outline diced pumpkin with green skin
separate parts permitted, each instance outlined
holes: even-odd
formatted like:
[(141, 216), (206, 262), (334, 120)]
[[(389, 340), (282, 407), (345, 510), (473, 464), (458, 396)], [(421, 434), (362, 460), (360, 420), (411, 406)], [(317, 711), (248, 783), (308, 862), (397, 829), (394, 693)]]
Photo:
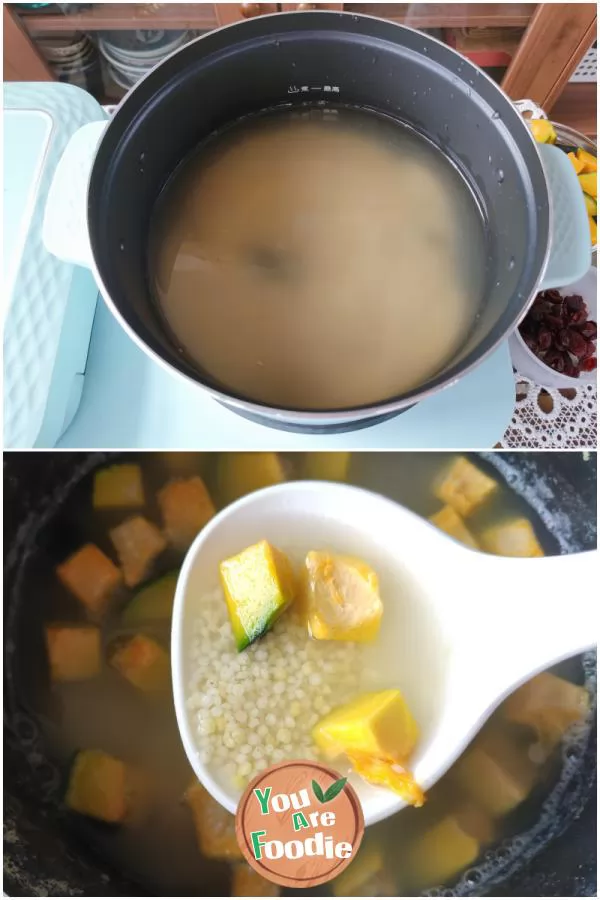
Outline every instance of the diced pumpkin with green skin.
[(224, 506), (250, 493), (266, 487), (284, 482), (286, 478), (281, 461), (277, 453), (271, 452), (237, 452), (221, 454), (218, 461), (217, 479), (219, 498)]
[(593, 246), (597, 245), (597, 224), (595, 219), (588, 215), (588, 222), (590, 233), (590, 239)]
[(496, 555), (508, 557), (522, 557), (527, 558), (544, 556), (544, 552), (537, 539), (531, 523), (527, 519), (521, 518), (494, 526), (484, 531), (480, 536), (480, 543), (483, 550)]
[(400, 691), (395, 689), (381, 691), (366, 693), (349, 703), (335, 709), (316, 724), (312, 732), (313, 740), (326, 758), (332, 759), (342, 754), (351, 755), (357, 754), (400, 763), (407, 762), (418, 740), (418, 727)]
[(437, 513), (430, 517), (430, 521), (440, 529), (450, 536), (462, 543), (474, 549), (479, 549), (478, 544), (475, 538), (469, 530), (460, 516), (451, 506), (447, 505)]
[(306, 456), (304, 464), (304, 474), (307, 479), (316, 480), (325, 480), (335, 482), (346, 482), (351, 458), (350, 452), (309, 452)]
[(115, 528), (111, 529), (109, 533), (116, 550), (122, 566), (125, 584), (129, 587), (134, 587), (145, 579), (153, 561), (167, 547), (167, 541), (158, 528), (142, 516), (135, 516), (128, 519)]
[(241, 651), (267, 631), (291, 603), (295, 594), (294, 575), (288, 558), (279, 550), (264, 540), (221, 562), (219, 569), (220, 576), (237, 649)]
[(592, 172), (588, 173), (578, 175), (578, 180), (583, 191), (586, 194), (597, 200), (597, 172)]
[(215, 507), (203, 481), (199, 476), (194, 476), (188, 479), (180, 479), (169, 482), (158, 492), (157, 499), (162, 512), (165, 533), (170, 543), (179, 549), (187, 549), (201, 530), (215, 514)]
[(241, 863), (234, 866), (232, 879), (231, 896), (236, 897), (277, 897), (281, 894), (278, 886), (272, 882), (264, 878), (246, 863)]
[(502, 716), (509, 722), (529, 728), (543, 745), (551, 750), (557, 745), (570, 727), (585, 718), (589, 709), (589, 694), (584, 688), (548, 672), (544, 672), (536, 676), (516, 690), (504, 703), (501, 708)]
[(476, 839), (464, 831), (457, 820), (452, 816), (447, 816), (424, 833), (409, 849), (407, 856), (410, 882), (415, 890), (421, 890), (444, 884), (474, 862), (480, 853), (480, 845)]
[(118, 567), (94, 544), (88, 544), (84, 546), (56, 568), (56, 572), (59, 579), (84, 606), (93, 618), (98, 618), (104, 613), (116, 588), (122, 583), (122, 574)]
[(70, 810), (110, 823), (122, 823), (128, 814), (127, 768), (124, 762), (99, 750), (85, 750), (78, 753), (71, 769), (65, 801)]
[(192, 813), (199, 850), (205, 857), (224, 860), (241, 860), (243, 856), (236, 839), (235, 822), (235, 817), (225, 809), (213, 798), (199, 782), (194, 781), (188, 788), (184, 796), (185, 801)]
[(453, 463), (447, 473), (434, 488), (434, 493), (436, 497), (453, 508), (461, 517), (467, 517), (473, 513), (499, 488), (496, 481), (488, 476), (474, 465), (465, 457), (458, 457)]
[(56, 683), (63, 682), (81, 681), (96, 677), (101, 671), (101, 638), (99, 629), (92, 626), (73, 626), (51, 625), (46, 627), (46, 641), (50, 670), (51, 680)]
[(145, 692), (157, 692), (166, 691), (170, 688), (171, 680), (170, 663), (168, 654), (155, 640), (143, 635), (135, 635), (134, 637), (120, 641), (112, 649), (109, 655), (109, 663), (135, 687)]
[(136, 594), (125, 608), (121, 618), (123, 624), (132, 625), (155, 621), (171, 620), (172, 611), (179, 572), (175, 571), (166, 575), (156, 581), (149, 584)]
[(375, 639), (379, 631), (383, 610), (376, 572), (361, 559), (312, 550), (306, 557), (304, 587), (301, 605), (311, 635), (314, 639), (362, 642), (369, 642)]
[(134, 507), (142, 507), (145, 501), (142, 477), (141, 466), (134, 464), (117, 464), (96, 472), (94, 477), (93, 504), (94, 509), (104, 509)]

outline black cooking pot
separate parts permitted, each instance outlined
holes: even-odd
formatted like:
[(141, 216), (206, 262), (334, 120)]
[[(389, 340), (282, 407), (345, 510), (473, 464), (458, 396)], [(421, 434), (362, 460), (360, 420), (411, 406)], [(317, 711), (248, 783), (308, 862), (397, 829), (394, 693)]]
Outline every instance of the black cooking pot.
[[(140, 82), (117, 109), (101, 139), (93, 165), (89, 185), (87, 220), (92, 258), (88, 260), (107, 303), (132, 338), (160, 364), (182, 375), (236, 412), (265, 424), (296, 429), (349, 430), (395, 415), (450, 384), (476, 367), (515, 329), (546, 274), (545, 287), (559, 286), (547, 281), (550, 245), (550, 194), (544, 166), (527, 125), (506, 96), (486, 74), (439, 41), (411, 29), (371, 17), (323, 11), (279, 14), (249, 20), (212, 32), (177, 51)], [(234, 394), (194, 367), (163, 327), (149, 290), (147, 249), (150, 217), (162, 188), (182, 160), (209, 135), (243, 117), (276, 107), (297, 108), (317, 101), (369, 109), (406, 123), (440, 148), (463, 175), (481, 209), (487, 232), (486, 284), (479, 315), (464, 346), (444, 370), (408, 393), (355, 409), (314, 411), (274, 408)]]
[[(90, 820), (66, 814), (60, 802), (64, 791), (64, 765), (57, 763), (57, 730), (40, 718), (39, 709), (46, 706), (48, 684), (41, 625), (47, 613), (53, 581), (52, 568), (81, 543), (86, 532), (90, 492), (89, 475), (96, 466), (115, 459), (117, 454), (68, 452), (59, 454), (12, 453), (5, 457), (5, 606), (4, 610), (5, 660), (4, 791), (5, 813), (5, 891), (11, 896), (70, 896), (227, 895), (230, 886), (227, 866), (198, 858), (198, 869), (184, 882), (175, 852), (172, 862), (174, 885), (141, 883), (131, 874), (130, 862), (107, 850), (107, 829)], [(458, 896), (595, 896), (596, 848), (596, 746), (593, 728), (585, 745), (568, 760), (565, 776), (543, 803), (529, 811), (525, 827), (536, 839), (521, 841), (488, 862), (486, 879), (464, 878), (457, 886)], [(478, 460), (520, 494), (549, 554), (589, 549), (596, 545), (596, 457), (587, 461), (579, 454), (506, 454), (487, 455)], [(427, 514), (433, 511), (415, 506), (414, 480), (400, 488), (401, 474), (413, 454), (356, 454), (351, 468), (352, 480)], [(565, 663), (568, 678), (581, 673), (581, 659)], [(574, 590), (591, 590), (592, 585), (574, 585)], [(174, 718), (170, 727), (179, 741)], [(193, 841), (190, 826), (187, 841)], [(588, 672), (594, 661), (588, 658)]]

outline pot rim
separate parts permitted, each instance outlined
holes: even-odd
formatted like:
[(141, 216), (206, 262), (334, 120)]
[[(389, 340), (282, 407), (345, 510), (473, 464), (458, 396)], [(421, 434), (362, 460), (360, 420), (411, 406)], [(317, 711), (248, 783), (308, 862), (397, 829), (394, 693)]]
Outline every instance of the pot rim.
[[(454, 385), (493, 355), (518, 327), (539, 291), (550, 258), (553, 217), (553, 206), (547, 176), (536, 141), (524, 118), (519, 116), (527, 139), (535, 150), (546, 189), (546, 201), (549, 217), (545, 249), (540, 271), (529, 296), (510, 323), (485, 351), (460, 371), (428, 388), (416, 388), (404, 396), (357, 407), (327, 410), (298, 410), (293, 408), (279, 407), (227, 393), (203, 382), (200, 375), (195, 377), (181, 370), (147, 344), (127, 321), (111, 298), (97, 267), (95, 250), (91, 240), (91, 270), (107, 306), (128, 335), (140, 348), (166, 371), (183, 379), (189, 384), (205, 391), (216, 401), (230, 408), (239, 409), (263, 418), (271, 418), (288, 422), (329, 425), (362, 420), (403, 411)], [(154, 67), (145, 73), (119, 102), (96, 148), (91, 166), (88, 187), (87, 219), (88, 229), (91, 205), (89, 201), (91, 178), (98, 156), (110, 130), (110, 123), (115, 120), (131, 95), (158, 67), (189, 46), (208, 38), (217, 31), (242, 27), (248, 20), (240, 20), (203, 34), (175, 49)], [(471, 69), (487, 81), (502, 98), (503, 102), (513, 103), (495, 81), (483, 70), (438, 39), (409, 26), (389, 21), (389, 25), (417, 34), (425, 41), (439, 46), (459, 57), (464, 68)], [(305, 16), (314, 15), (381, 22), (382, 18), (372, 15), (322, 9), (316, 10), (278, 12), (261, 15), (260, 20), (272, 19), (284, 16)]]

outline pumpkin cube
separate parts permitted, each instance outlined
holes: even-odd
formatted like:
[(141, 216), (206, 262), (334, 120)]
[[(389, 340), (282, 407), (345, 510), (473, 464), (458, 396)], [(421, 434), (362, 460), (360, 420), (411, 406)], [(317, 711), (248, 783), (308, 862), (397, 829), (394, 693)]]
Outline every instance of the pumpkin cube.
[(214, 515), (216, 510), (204, 483), (200, 477), (195, 476), (188, 479), (182, 479), (171, 481), (158, 492), (158, 502), (162, 512), (165, 533), (171, 544), (180, 549), (187, 549), (204, 526)]
[(363, 561), (349, 557), (322, 552), (310, 551), (305, 560), (306, 575), (302, 600), (302, 608), (307, 618), (308, 627), (312, 637), (319, 640), (330, 640), (368, 642), (375, 639), (379, 631), (383, 610), (376, 573)]
[(85, 750), (78, 753), (71, 769), (65, 803), (73, 811), (110, 823), (120, 823), (125, 819), (128, 811), (127, 788), (127, 768), (124, 762), (99, 750)]
[(46, 642), (50, 668), (51, 680), (55, 682), (66, 682), (86, 680), (95, 677), (100, 673), (101, 665), (101, 641), (99, 629), (91, 626), (73, 626), (51, 625), (46, 628)]
[(479, 855), (480, 849), (478, 841), (462, 829), (458, 821), (452, 816), (447, 816), (424, 833), (409, 850), (407, 856), (410, 880), (414, 889), (419, 890), (445, 884), (474, 862)]
[(553, 144), (557, 141), (557, 136), (554, 128), (551, 122), (546, 119), (530, 119), (528, 122), (530, 128), (536, 141), (542, 143), (549, 143)]
[(445, 476), (435, 488), (434, 492), (436, 497), (453, 508), (461, 517), (468, 517), (486, 501), (498, 488), (498, 483), (479, 469), (465, 457), (458, 457), (454, 462)]
[(584, 167), (584, 163), (576, 156), (574, 152), (569, 152), (567, 155), (577, 175), (578, 175), (583, 171)]
[(231, 892), (231, 896), (236, 897), (278, 897), (280, 893), (278, 886), (272, 882), (262, 877), (253, 869), (248, 865), (243, 862), (234, 866)]
[(185, 794), (185, 800), (192, 813), (199, 850), (206, 857), (227, 860), (239, 860), (243, 857), (236, 838), (235, 823), (235, 817), (222, 807), (205, 789), (202, 785), (195, 781), (187, 790)]
[(312, 733), (313, 740), (326, 758), (332, 759), (342, 754), (367, 756), (403, 764), (410, 756), (417, 742), (418, 730), (413, 717), (399, 690), (391, 689), (378, 692), (366, 693), (355, 700), (335, 709), (316, 724)]
[(267, 631), (294, 599), (295, 589), (294, 578), (289, 559), (281, 552), (264, 540), (247, 548), (237, 555), (223, 561), (220, 565), (220, 576), (237, 649), (241, 651)]
[(497, 732), (478, 737), (475, 741), (452, 768), (450, 777), (459, 791), (492, 817), (504, 816), (526, 799), (536, 781), (538, 770), (528, 757), (526, 748), (510, 738)]
[(589, 696), (586, 689), (548, 672), (544, 672), (536, 676), (516, 690), (504, 703), (501, 709), (505, 719), (513, 723), (529, 728), (544, 746), (551, 749), (558, 744), (567, 730), (573, 725), (586, 717), (589, 707)]
[(116, 588), (121, 584), (122, 578), (121, 572), (113, 562), (94, 544), (87, 544), (56, 568), (57, 575), (61, 581), (77, 598), (86, 608), (93, 617), (98, 617), (105, 611)]
[(149, 584), (138, 592), (127, 605), (122, 615), (121, 620), (124, 624), (133, 625), (153, 621), (167, 620), (171, 618), (178, 576), (178, 572), (172, 572)]
[(96, 472), (94, 479), (93, 500), (93, 508), (98, 509), (105, 509), (143, 506), (145, 502), (141, 468), (138, 464), (117, 464)]
[(123, 568), (125, 584), (129, 587), (134, 587), (145, 579), (153, 561), (167, 546), (166, 540), (157, 527), (142, 516), (135, 516), (128, 519), (116, 527), (110, 530), (110, 537), (115, 547)]
[(388, 889), (394, 887), (388, 881), (382, 848), (372, 840), (365, 838), (359, 849), (357, 856), (343, 873), (334, 879), (332, 883), (332, 890), (335, 897), (365, 896), (397, 896), (397, 891)]
[(588, 222), (590, 234), (590, 239), (593, 246), (597, 245), (597, 224), (595, 218), (588, 214)]
[(484, 531), (480, 537), (481, 548), (490, 553), (507, 557), (543, 557), (544, 553), (537, 539), (531, 523), (527, 519), (521, 518), (492, 527)]
[(478, 544), (476, 540), (465, 524), (463, 520), (453, 507), (446, 505), (437, 513), (430, 517), (430, 521), (441, 530), (458, 541), (474, 549), (478, 549)]
[(307, 479), (316, 480), (323, 480), (335, 482), (346, 482), (351, 458), (350, 452), (309, 452), (306, 456), (304, 466), (304, 474)]
[(281, 461), (277, 453), (269, 452), (237, 452), (233, 453), (224, 453), (219, 457), (217, 477), (219, 498), (222, 503), (226, 505), (247, 494), (272, 485), (283, 483), (286, 479)]
[(597, 171), (578, 175), (578, 180), (583, 191), (585, 193), (597, 200)]
[(109, 656), (109, 663), (135, 687), (146, 692), (166, 691), (170, 688), (171, 678), (169, 657), (165, 650), (154, 640), (143, 635), (135, 635), (116, 644)]
[(581, 148), (577, 148), (577, 158), (581, 164), (583, 173), (588, 173), (597, 172), (597, 157)]

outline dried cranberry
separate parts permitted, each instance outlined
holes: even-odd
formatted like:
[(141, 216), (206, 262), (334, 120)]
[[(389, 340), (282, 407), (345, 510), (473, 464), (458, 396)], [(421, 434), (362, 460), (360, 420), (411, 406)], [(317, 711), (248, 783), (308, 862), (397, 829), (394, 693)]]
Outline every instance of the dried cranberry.
[(549, 302), (556, 303), (561, 303), (563, 298), (561, 296), (558, 290), (554, 289), (551, 289), (541, 293), (543, 294), (537, 296), (544, 296)]
[(580, 367), (578, 362), (574, 363), (572, 358), (570, 357), (566, 362), (565, 360), (564, 374), (570, 377), (578, 377), (580, 372)]
[(585, 351), (581, 354), (580, 359), (588, 358), (596, 354), (596, 346), (594, 341), (588, 341), (585, 348)]
[(573, 312), (583, 310), (585, 306), (583, 299), (580, 295), (569, 295), (564, 298), (564, 302), (566, 307)]
[(560, 317), (548, 314), (543, 317), (543, 324), (552, 331), (557, 331), (563, 328), (565, 323), (563, 321)]
[(594, 371), (597, 367), (597, 359), (594, 357), (588, 357), (581, 362), (581, 367), (582, 371)]
[(573, 329), (569, 329), (569, 342), (568, 349), (576, 356), (580, 358), (585, 355), (587, 343), (584, 337), (577, 331)]
[(594, 320), (589, 320), (582, 324), (578, 326), (579, 333), (588, 340), (595, 340), (597, 336), (597, 324)]
[(542, 327), (539, 331), (537, 338), (540, 351), (544, 351), (550, 348), (552, 341), (552, 335), (550, 331)]
[(555, 341), (556, 345), (559, 349), (563, 349), (568, 350), (571, 345), (571, 332), (568, 328), (563, 328), (557, 333)]
[(544, 362), (558, 372), (563, 373), (566, 363), (565, 354), (559, 351), (553, 350), (546, 354)]
[(579, 324), (585, 322), (587, 315), (587, 311), (583, 309), (578, 311), (574, 311), (570, 313), (568, 319), (570, 324), (573, 325)]

